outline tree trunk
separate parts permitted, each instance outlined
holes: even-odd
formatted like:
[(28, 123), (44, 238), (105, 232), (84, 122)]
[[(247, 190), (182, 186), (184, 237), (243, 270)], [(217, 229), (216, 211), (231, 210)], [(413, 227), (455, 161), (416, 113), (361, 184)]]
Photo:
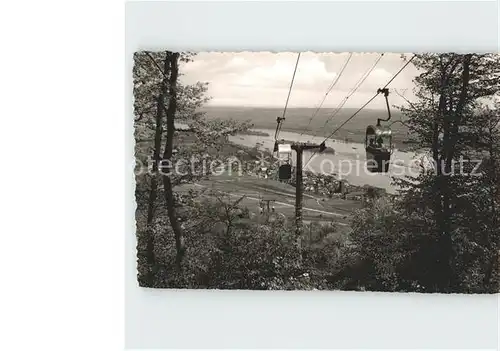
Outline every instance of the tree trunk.
[(173, 142), (175, 127), (174, 123), (177, 106), (177, 97), (178, 59), (180, 54), (168, 52), (167, 55), (167, 60), (170, 60), (171, 74), (169, 80), (169, 102), (166, 114), (166, 125), (167, 129), (166, 138), (166, 142), (163, 157), (163, 161), (168, 163), (167, 167), (162, 167), (165, 199), (169, 220), (174, 233), (177, 253), (176, 258), (176, 263), (179, 269), (185, 252), (185, 246), (183, 234), (183, 231), (178, 220), (175, 206), (175, 202), (173, 194), (173, 188), (171, 178), (171, 163), (173, 148)]
[[(162, 124), (163, 122), (164, 100), (167, 84), (167, 78), (164, 76), (160, 89), (160, 92), (157, 98), (155, 124), (155, 135), (153, 153), (152, 175), (149, 194), (146, 227), (146, 252), (145, 254), (148, 265), (152, 265), (152, 269), (146, 278), (147, 284), (148, 286), (152, 286), (154, 282), (154, 274), (156, 261), (154, 253), (154, 234), (152, 226), (155, 215), (155, 208), (158, 190), (158, 164), (160, 160), (161, 147), (163, 128)], [(164, 62), (164, 66), (163, 73), (167, 75), (170, 70), (170, 61), (166, 58)]]
[(442, 210), (440, 246), (444, 268), (443, 272), (445, 275), (443, 285), (449, 289), (454, 290), (458, 288), (458, 283), (453, 264), (453, 254), (452, 227), (451, 223), (453, 214), (451, 208), (453, 191), (450, 185), (451, 175), (454, 171), (452, 166), (455, 155), (456, 145), (458, 139), (459, 127), (462, 122), (463, 109), (465, 105), (468, 94), (468, 88), (470, 77), (470, 69), (471, 55), (469, 54), (464, 56), (463, 62), (462, 81), (462, 85), (458, 102), (454, 111), (445, 112), (444, 119), (443, 151), (442, 160), (444, 164), (444, 171), (441, 177), (440, 185), (442, 193)]
[(158, 164), (160, 160), (161, 136), (162, 132), (163, 100), (163, 94), (161, 93), (157, 99), (157, 112), (155, 121), (156, 125), (155, 132), (155, 140), (152, 160), (153, 158), (151, 185), (148, 202), (147, 223), (147, 228), (148, 236), (147, 240), (148, 262), (150, 264), (154, 264), (154, 256), (153, 252), (154, 248), (154, 241), (152, 228), (155, 212), (155, 203), (157, 198), (158, 180)]

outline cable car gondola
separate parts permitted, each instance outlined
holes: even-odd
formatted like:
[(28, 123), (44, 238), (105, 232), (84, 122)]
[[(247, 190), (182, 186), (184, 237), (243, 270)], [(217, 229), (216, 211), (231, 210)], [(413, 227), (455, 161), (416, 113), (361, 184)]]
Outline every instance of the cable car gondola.
[(391, 130), (388, 128), (383, 128), (379, 126), (375, 126), (369, 125), (366, 130), (366, 137), (365, 142), (367, 165), (368, 170), (372, 172), (388, 172), (391, 154)]
[(380, 121), (389, 121), (391, 117), (388, 99), (389, 92), (387, 88), (377, 90), (384, 94), (386, 101), (388, 113), (388, 119), (377, 119), (377, 126), (369, 125), (366, 129), (365, 145), (367, 164), (367, 169), (372, 172), (380, 173), (384, 173), (388, 172), (392, 150), (392, 132), (390, 127), (382, 127)]
[(291, 159), (291, 152), (292, 154), (291, 144), (285, 143), (280, 143), (276, 142), (275, 144), (274, 151), (277, 152), (278, 162), (279, 162), (278, 175), (279, 180), (287, 180), (291, 179), (292, 172)]

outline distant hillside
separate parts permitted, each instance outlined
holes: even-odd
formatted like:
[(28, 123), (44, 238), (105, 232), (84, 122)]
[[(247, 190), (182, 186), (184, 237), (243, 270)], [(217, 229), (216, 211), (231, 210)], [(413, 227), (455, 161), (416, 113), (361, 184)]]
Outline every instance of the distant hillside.
[[(283, 130), (295, 132), (300, 132), (307, 130), (309, 134), (315, 134), (319, 136), (326, 136), (358, 110), (344, 107), (334, 118), (325, 125), (325, 123), (333, 113), (334, 109), (330, 108), (323, 108), (319, 110), (312, 122), (308, 125), (310, 119), (317, 108), (288, 108), (286, 115), (286, 120), (283, 126)], [(283, 108), (249, 107), (207, 106), (202, 109), (206, 113), (208, 118), (234, 119), (243, 121), (248, 119), (254, 124), (255, 128), (268, 129), (274, 129), (276, 126), (276, 117), (281, 116), (283, 112)], [(354, 118), (335, 134), (335, 137), (342, 139), (348, 138), (352, 141), (360, 142), (364, 142), (364, 135), (367, 125), (376, 123), (377, 118), (387, 118), (387, 112), (383, 110), (364, 109)], [(400, 123), (392, 124), (393, 138), (397, 148), (402, 148), (406, 146), (403, 141), (408, 139), (407, 128)], [(403, 114), (396, 110), (391, 110), (392, 117), (391, 121), (399, 120)]]

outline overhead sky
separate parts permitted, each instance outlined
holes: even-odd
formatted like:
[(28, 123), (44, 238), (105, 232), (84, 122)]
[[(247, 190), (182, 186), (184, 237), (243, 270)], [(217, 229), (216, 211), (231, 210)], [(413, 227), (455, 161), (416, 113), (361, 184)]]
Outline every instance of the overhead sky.
[[(209, 83), (209, 94), (212, 98), (209, 105), (226, 106), (249, 106), (284, 107), (297, 58), (297, 53), (246, 52), (234, 53), (203, 52), (195, 56), (194, 61), (181, 66), (182, 81), (187, 84), (203, 81)], [(350, 53), (319, 53), (305, 52), (301, 54), (288, 107), (317, 107), (325, 95), (328, 88), (340, 72)], [(405, 64), (400, 54), (384, 54), (376, 67), (356, 92), (346, 101), (345, 108), (356, 108), (361, 106)], [(352, 89), (363, 75), (370, 69), (380, 55), (376, 53), (354, 53), (339, 80), (324, 102), (323, 107), (336, 107)], [(413, 79), (417, 74), (416, 68), (410, 63), (391, 84), (389, 88), (395, 89), (411, 101), (413, 97)], [(382, 95), (370, 104), (369, 108), (385, 108), (385, 101)], [(404, 100), (391, 89), (390, 104), (404, 104)]]

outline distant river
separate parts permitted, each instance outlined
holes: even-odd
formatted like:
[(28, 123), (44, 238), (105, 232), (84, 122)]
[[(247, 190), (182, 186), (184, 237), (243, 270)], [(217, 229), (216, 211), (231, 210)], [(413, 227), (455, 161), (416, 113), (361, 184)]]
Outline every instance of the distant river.
[[(389, 193), (395, 193), (397, 189), (392, 184), (391, 176), (401, 177), (403, 175), (417, 176), (420, 171), (419, 161), (423, 156), (423, 154), (418, 155), (411, 152), (394, 151), (391, 161), (391, 165), (388, 173), (371, 173), (366, 170), (366, 158), (364, 145), (360, 143), (346, 143), (342, 141), (333, 139), (329, 139), (326, 143), (326, 147), (330, 147), (335, 150), (335, 154), (316, 154), (308, 165), (306, 169), (314, 172), (328, 174), (336, 174), (353, 185), (362, 186), (366, 184), (386, 189)], [(253, 129), (256, 131), (266, 133), (270, 136), (246, 135), (240, 135), (232, 136), (228, 139), (235, 143), (249, 147), (254, 147), (257, 143), (261, 144), (260, 148), (263, 150), (267, 149), (272, 152), (274, 145), (274, 130), (266, 129)], [(295, 141), (321, 143), (325, 138), (291, 132), (280, 131), (280, 139)], [(308, 161), (313, 152), (304, 152), (304, 164)], [(294, 154), (292, 156), (292, 164), (295, 163)]]

